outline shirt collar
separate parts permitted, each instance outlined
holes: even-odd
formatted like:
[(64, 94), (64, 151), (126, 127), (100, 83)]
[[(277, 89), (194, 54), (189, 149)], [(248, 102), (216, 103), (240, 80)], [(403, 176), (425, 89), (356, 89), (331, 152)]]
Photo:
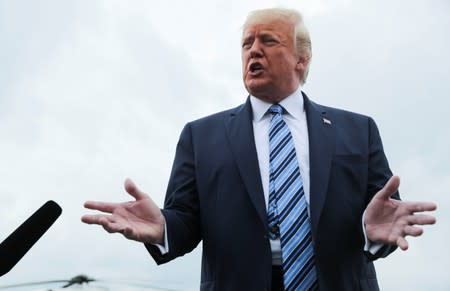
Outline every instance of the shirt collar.
[[(297, 119), (301, 117), (304, 111), (304, 102), (303, 98), (300, 85), (297, 90), (287, 97), (282, 100), (279, 104), (285, 109), (287, 113), (295, 119)], [(250, 100), (252, 108), (253, 116), (253, 120), (257, 122), (261, 121), (267, 112), (269, 108), (273, 103), (269, 103), (250, 95)]]

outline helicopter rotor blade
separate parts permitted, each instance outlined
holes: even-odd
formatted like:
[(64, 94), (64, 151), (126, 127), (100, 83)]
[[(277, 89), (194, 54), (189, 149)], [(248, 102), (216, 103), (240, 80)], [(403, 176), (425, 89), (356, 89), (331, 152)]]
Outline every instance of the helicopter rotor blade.
[(58, 283), (66, 283), (69, 281), (67, 280), (49, 280), (45, 281), (41, 281), (33, 282), (22, 283), (7, 285), (0, 286), (0, 289), (4, 289), (20, 287), (31, 286), (43, 285), (47, 284)]
[(140, 282), (135, 280), (123, 279), (124, 280), (118, 279), (108, 279), (104, 278), (102, 279), (98, 279), (97, 282), (110, 283), (121, 285), (125, 285), (130, 286), (145, 288), (152, 288), (153, 290), (166, 291), (178, 291), (181, 289), (176, 289), (164, 287), (162, 287), (148, 281), (142, 281)]

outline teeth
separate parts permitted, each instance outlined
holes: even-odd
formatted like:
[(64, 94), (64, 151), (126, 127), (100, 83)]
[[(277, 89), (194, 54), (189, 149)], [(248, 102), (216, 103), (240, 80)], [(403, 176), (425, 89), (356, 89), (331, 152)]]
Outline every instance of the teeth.
[(258, 70), (262, 69), (262, 68), (261, 64), (255, 63), (251, 65), (250, 68), (250, 69), (252, 72)]

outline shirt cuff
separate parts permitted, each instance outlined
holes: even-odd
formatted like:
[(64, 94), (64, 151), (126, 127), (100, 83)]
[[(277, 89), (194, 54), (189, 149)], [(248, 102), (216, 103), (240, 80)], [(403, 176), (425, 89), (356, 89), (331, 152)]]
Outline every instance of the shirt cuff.
[(167, 226), (165, 222), (164, 229), (164, 245), (158, 244), (152, 244), (158, 248), (162, 256), (168, 253), (169, 251), (168, 239), (167, 230)]
[(364, 235), (365, 243), (364, 247), (364, 251), (367, 251), (374, 255), (385, 245), (381, 243), (375, 243), (369, 240), (366, 233), (365, 225), (364, 220), (365, 222), (365, 210), (362, 217), (362, 227)]

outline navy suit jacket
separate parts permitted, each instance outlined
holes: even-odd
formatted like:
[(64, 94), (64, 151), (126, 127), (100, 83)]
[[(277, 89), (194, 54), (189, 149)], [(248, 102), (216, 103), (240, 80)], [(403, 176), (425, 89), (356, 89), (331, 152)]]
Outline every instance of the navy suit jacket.
[[(245, 104), (233, 109), (219, 113), (188, 123), (181, 133), (168, 186), (163, 214), (166, 219), (169, 253), (162, 255), (156, 247), (148, 244), (145, 246), (158, 264), (165, 263), (194, 249), (199, 242), (203, 241), (200, 290), (271, 290), (271, 251), (268, 236), (267, 214), (253, 133), (251, 104), (248, 98)], [(310, 175), (310, 214), (318, 277), (320, 290), (379, 290), (372, 260), (378, 258), (363, 251), (364, 241), (361, 222), (363, 212), (374, 194), (381, 189), (392, 175), (385, 156), (377, 127), (371, 118), (358, 114), (319, 105), (311, 101), (304, 94), (304, 101), (309, 135)], [(379, 253), (386, 255), (395, 249), (387, 245)]]

